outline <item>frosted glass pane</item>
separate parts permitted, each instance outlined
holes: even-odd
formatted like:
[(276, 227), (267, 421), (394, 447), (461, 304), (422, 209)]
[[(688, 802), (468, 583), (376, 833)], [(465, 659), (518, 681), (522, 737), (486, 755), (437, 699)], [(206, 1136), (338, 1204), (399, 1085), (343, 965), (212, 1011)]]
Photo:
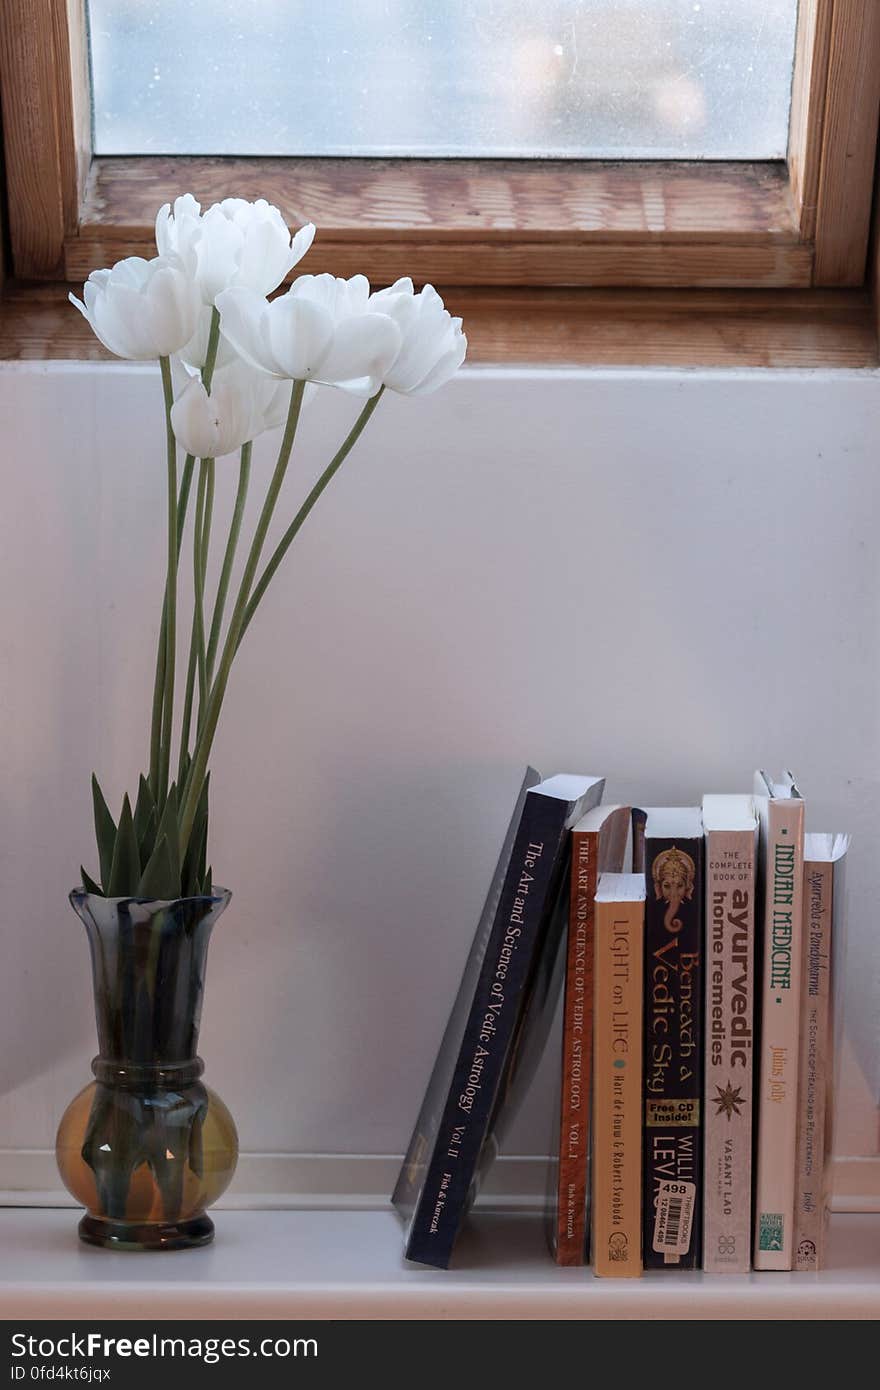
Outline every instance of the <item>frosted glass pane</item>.
[(102, 154), (145, 153), (418, 156), (769, 159), (784, 157), (787, 139), (797, 0), (323, 0), (89, 0), (96, 151)]

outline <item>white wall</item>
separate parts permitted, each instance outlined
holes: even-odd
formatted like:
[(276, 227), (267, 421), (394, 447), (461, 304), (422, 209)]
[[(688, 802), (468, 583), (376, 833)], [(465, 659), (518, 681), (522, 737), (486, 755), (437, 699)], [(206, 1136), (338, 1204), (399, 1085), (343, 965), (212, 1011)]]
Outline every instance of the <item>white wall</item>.
[[(468, 371), (436, 397), (383, 401), (364, 439), (303, 533), (240, 652), (213, 760), (213, 866), (235, 897), (213, 940), (201, 1050), (251, 1152), (398, 1154), (407, 1140), (522, 768), (607, 772), (609, 798), (686, 804), (706, 790), (748, 789), (755, 765), (795, 767), (808, 794), (808, 828), (853, 830), (845, 1087), (840, 1143), (847, 1154), (876, 1153), (880, 1026), (875, 914), (878, 798), (880, 384), (873, 373)], [(0, 577), (2, 739), (0, 743), (0, 961), (0, 1169), (37, 1173), (66, 1102), (87, 1079), (94, 1041), (85, 935), (65, 900), (81, 862), (94, 863), (88, 778), (93, 767), (115, 803), (144, 763), (164, 546), (164, 462), (159, 380), (147, 368), (34, 364), (0, 370), (4, 517)], [(308, 414), (282, 511), (286, 517), (354, 413), (351, 401), (327, 391)], [(543, 1153), (550, 1127), (549, 1069), (511, 1136), (514, 1153)], [(234, 484), (234, 462), (218, 467), (227, 512)], [(261, 452), (254, 477), (265, 481), (270, 456)]]

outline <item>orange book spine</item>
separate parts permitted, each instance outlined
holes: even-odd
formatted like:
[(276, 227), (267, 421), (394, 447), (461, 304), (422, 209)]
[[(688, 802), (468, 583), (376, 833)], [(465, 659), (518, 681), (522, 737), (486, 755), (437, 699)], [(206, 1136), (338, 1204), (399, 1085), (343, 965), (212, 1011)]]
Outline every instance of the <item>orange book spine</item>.
[(590, 1102), (593, 1024), (593, 966), (594, 900), (598, 876), (598, 832), (588, 831), (573, 834), (570, 903), (564, 1006), (557, 1215), (555, 1257), (558, 1264), (572, 1266), (585, 1264), (587, 1257), (586, 1204), (590, 1119)]

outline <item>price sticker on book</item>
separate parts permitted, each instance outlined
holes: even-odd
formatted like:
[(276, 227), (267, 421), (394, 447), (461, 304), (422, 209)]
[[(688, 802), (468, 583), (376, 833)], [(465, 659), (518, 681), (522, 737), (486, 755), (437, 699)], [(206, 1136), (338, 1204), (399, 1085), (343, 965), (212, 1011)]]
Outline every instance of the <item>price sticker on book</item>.
[(664, 1181), (658, 1185), (656, 1200), (656, 1211), (652, 1247), (654, 1251), (668, 1257), (680, 1257), (689, 1251), (697, 1185), (690, 1182)]

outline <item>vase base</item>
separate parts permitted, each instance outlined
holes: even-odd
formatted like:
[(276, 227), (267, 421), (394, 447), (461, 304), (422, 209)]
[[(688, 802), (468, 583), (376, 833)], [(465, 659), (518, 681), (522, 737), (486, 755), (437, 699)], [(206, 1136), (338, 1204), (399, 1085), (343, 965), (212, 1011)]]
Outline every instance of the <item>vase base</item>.
[(142, 1251), (185, 1249), (207, 1245), (214, 1239), (214, 1223), (205, 1213), (187, 1220), (171, 1223), (131, 1223), (96, 1217), (86, 1214), (79, 1223), (79, 1238), (86, 1243), (110, 1249)]

